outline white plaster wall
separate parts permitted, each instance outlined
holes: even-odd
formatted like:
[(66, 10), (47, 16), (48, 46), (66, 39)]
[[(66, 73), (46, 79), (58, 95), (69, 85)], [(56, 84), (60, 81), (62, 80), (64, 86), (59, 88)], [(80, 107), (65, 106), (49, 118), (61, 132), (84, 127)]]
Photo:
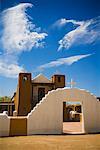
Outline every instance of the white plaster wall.
[(6, 115), (8, 114), (2, 113), (0, 113), (0, 136), (9, 136), (10, 124), (10, 118)]
[[(98, 101), (97, 101), (96, 97), (88, 92), (88, 91), (80, 89), (64, 89), (66, 90), (61, 90), (63, 91), (62, 98), (65, 101), (80, 101), (82, 103), (83, 115), (83, 121), (82, 128), (83, 132), (87, 133), (100, 132), (100, 102)], [(98, 104), (98, 108), (97, 106)]]
[[(39, 105), (36, 106), (31, 113), (28, 114), (27, 119), (27, 131), (28, 135), (35, 134), (61, 134), (62, 132), (62, 127), (63, 129), (62, 122), (63, 117), (61, 111), (62, 111), (62, 107), (63, 106), (59, 105), (59, 99), (55, 98), (55, 99), (54, 101), (54, 97), (56, 97), (55, 93), (51, 93), (53, 94), (48, 95), (44, 98), (42, 100), (39, 104)], [(58, 110), (59, 108), (59, 112)]]
[(100, 132), (100, 101), (98, 99), (96, 106), (96, 130)]
[(27, 119), (27, 131), (28, 135), (35, 134), (61, 134), (63, 130), (63, 101), (78, 101), (82, 103), (83, 116), (82, 117), (83, 122), (82, 127), (82, 131), (86, 133), (99, 132), (100, 132), (100, 102), (92, 95), (88, 92), (84, 90), (76, 89), (69, 89), (63, 88), (65, 89), (58, 89), (54, 91), (50, 91), (34, 109), (28, 114)]

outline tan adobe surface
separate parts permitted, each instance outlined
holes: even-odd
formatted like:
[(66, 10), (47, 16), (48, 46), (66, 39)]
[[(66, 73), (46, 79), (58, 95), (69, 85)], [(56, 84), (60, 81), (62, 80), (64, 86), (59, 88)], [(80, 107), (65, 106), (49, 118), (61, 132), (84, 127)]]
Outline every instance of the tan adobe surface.
[(44, 75), (40, 74), (31, 80), (33, 81), (31, 82), (36, 83), (52, 83), (52, 81), (46, 78)]

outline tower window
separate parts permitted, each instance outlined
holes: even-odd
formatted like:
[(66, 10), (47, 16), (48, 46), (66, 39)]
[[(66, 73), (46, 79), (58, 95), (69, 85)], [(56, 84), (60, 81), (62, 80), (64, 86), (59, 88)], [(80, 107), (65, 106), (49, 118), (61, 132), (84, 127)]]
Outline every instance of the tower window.
[(59, 76), (58, 78), (58, 82), (61, 82), (61, 78)]
[(25, 75), (23, 78), (24, 81), (27, 81), (28, 79)]

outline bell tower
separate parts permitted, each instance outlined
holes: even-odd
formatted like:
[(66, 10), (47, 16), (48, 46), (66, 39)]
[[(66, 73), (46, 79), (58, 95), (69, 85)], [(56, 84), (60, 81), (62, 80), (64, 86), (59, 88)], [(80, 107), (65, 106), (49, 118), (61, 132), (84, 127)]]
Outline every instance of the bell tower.
[(24, 116), (28, 114), (31, 110), (32, 93), (32, 88), (31, 77), (31, 73), (21, 73), (19, 74), (18, 85), (16, 94), (16, 98), (15, 102), (16, 100), (15, 104), (15, 108), (17, 112), (17, 116)]
[(53, 75), (52, 77), (52, 81), (54, 84), (54, 89), (60, 88), (64, 88), (65, 86), (65, 75), (55, 74), (57, 75)]

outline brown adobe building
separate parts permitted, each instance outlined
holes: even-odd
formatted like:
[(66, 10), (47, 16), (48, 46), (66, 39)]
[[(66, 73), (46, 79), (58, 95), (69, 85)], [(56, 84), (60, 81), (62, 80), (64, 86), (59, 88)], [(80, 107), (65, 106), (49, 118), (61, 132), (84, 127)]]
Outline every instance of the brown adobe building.
[(15, 95), (14, 95), (13, 99), (15, 106), (15, 110), (13, 114), (14, 115), (21, 116), (25, 116), (33, 109), (36, 104), (40, 102), (40, 101), (45, 95), (46, 93), (47, 95), (48, 91), (50, 91), (54, 89), (54, 90), (58, 88), (62, 88), (65, 87), (65, 75), (61, 75), (57, 74), (52, 76), (51, 80), (47, 79), (46, 77), (41, 74), (40, 74), (33, 79), (32, 80), (31, 73), (20, 73), (19, 76), (17, 90)]

